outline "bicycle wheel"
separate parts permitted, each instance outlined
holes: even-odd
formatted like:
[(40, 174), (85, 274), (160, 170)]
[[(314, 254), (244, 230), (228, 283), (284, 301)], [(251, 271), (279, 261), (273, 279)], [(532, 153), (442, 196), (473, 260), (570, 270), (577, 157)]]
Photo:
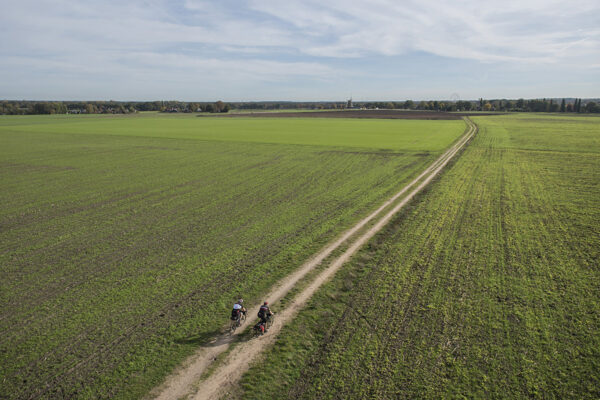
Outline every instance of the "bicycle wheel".
[(232, 320), (230, 326), (229, 333), (230, 335), (234, 333), (238, 326), (238, 320)]
[(266, 325), (267, 329), (269, 329), (273, 326), (275, 315), (273, 314), (267, 319), (267, 323)]

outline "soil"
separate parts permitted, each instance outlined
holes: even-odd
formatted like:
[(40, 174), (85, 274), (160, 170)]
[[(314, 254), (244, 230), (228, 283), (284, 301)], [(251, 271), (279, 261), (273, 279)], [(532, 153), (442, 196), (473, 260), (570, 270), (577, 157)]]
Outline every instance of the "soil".
[(345, 110), (341, 111), (323, 111), (289, 112), (267, 112), (233, 113), (217, 115), (220, 117), (246, 117), (277, 118), (333, 118), (386, 119), (412, 119), (435, 120), (459, 120), (467, 116), (471, 116), (498, 115), (498, 113), (478, 113), (460, 112), (456, 113), (429, 111), (413, 111), (391, 110)]

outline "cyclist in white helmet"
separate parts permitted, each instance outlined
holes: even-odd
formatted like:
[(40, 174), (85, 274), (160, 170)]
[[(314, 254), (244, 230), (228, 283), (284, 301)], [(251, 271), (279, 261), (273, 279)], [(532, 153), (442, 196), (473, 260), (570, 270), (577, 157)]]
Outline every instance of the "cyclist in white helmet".
[(240, 298), (233, 306), (231, 317), (232, 320), (236, 320), (240, 318), (242, 313), (245, 316), (247, 311), (243, 305), (243, 299)]

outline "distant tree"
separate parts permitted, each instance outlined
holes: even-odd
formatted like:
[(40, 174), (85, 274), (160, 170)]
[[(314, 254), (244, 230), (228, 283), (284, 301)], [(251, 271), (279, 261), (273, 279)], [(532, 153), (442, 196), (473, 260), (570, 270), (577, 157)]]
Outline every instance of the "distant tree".
[(592, 102), (591, 101), (587, 103), (585, 107), (586, 112), (595, 113), (599, 113), (600, 111), (600, 105), (596, 104), (598, 103)]
[(535, 112), (543, 112), (548, 111), (548, 102), (545, 100), (535, 99), (533, 99), (526, 102), (525, 109), (526, 111)]
[(460, 100), (456, 102), (456, 106), (457, 110), (463, 111), (467, 111), (471, 110), (472, 106), (472, 103), (468, 101), (464, 101)]
[(565, 100), (563, 97), (560, 107), (560, 112), (564, 112), (566, 111)]
[(521, 98), (517, 100), (516, 105), (517, 109), (521, 110), (522, 111), (524, 110), (525, 102), (526, 101), (522, 98)]
[(35, 103), (33, 107), (33, 113), (36, 114), (49, 114), (47, 105), (45, 104), (47, 103)]
[(63, 114), (67, 112), (66, 104), (59, 102), (41, 102), (39, 103), (35, 103), (32, 110), (33, 114)]
[(223, 106), (224, 108), (224, 103), (221, 101), (217, 101), (214, 105), (214, 112), (222, 112)]
[(492, 105), (488, 102), (486, 102), (483, 106), (483, 110), (486, 111), (491, 111), (492, 107)]

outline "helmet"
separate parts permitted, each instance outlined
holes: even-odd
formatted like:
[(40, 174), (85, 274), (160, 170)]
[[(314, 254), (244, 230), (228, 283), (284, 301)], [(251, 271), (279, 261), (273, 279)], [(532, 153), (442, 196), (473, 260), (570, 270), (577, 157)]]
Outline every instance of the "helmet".
[(238, 301), (238, 304), (243, 304), (243, 299), (240, 298)]
[(265, 300), (264, 305), (268, 305), (268, 302), (266, 301)]

